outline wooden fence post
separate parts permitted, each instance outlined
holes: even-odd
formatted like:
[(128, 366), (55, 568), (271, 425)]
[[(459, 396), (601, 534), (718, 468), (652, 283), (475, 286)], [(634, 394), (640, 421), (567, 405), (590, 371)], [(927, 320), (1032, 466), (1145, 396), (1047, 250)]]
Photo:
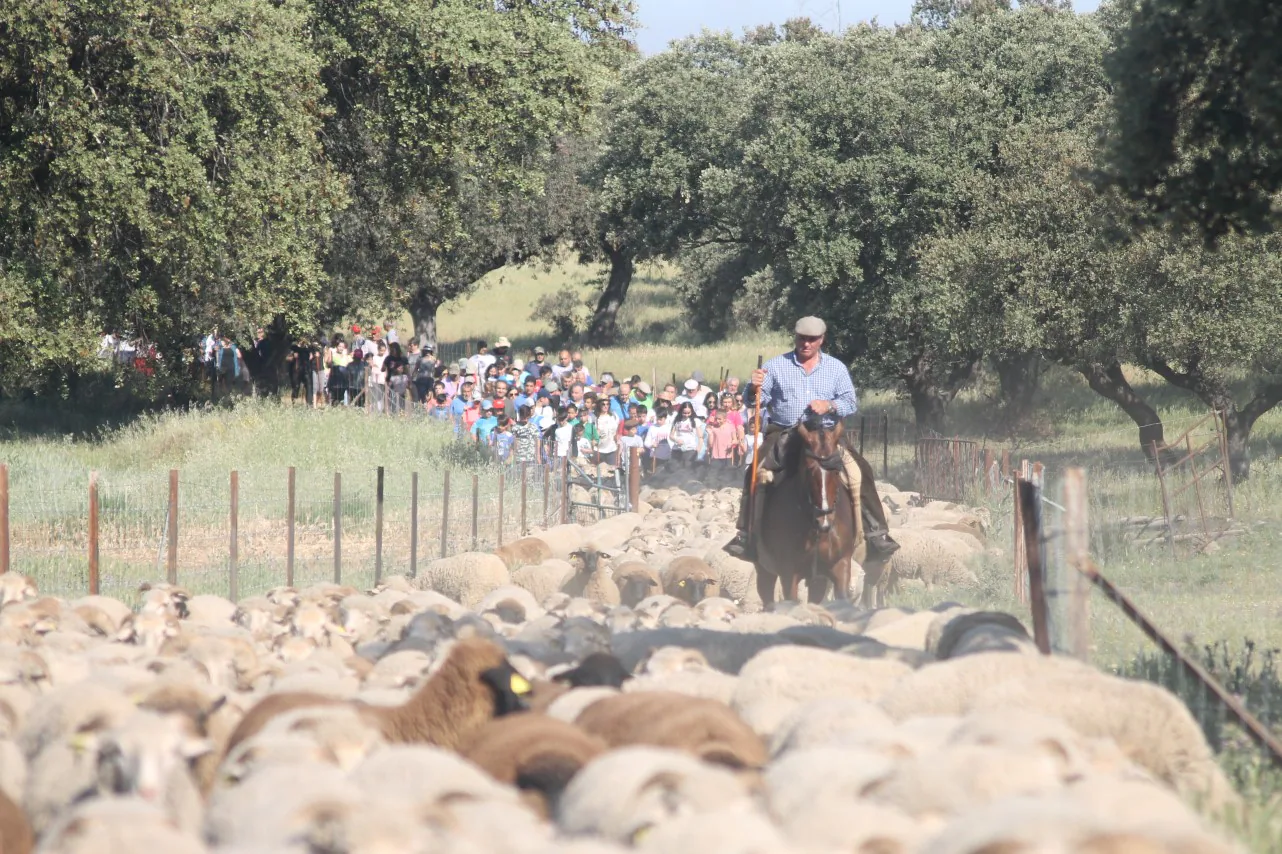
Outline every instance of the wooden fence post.
[(89, 484), (88, 529), (88, 577), (90, 595), (99, 595), (100, 590), (99, 557), (99, 516), (98, 475), (96, 471), (91, 471)]
[(1090, 552), (1088, 502), (1085, 472), (1080, 468), (1069, 468), (1064, 471), (1063, 494), (1063, 551), (1066, 578), (1059, 580), (1057, 593), (1065, 600), (1065, 608), (1059, 613), (1063, 618), (1062, 630), (1052, 634), (1059, 640), (1056, 646), (1056, 652), (1068, 654), (1087, 662), (1090, 654), (1090, 597), (1092, 584), (1087, 572)]
[(293, 465), (288, 467), (287, 488), (287, 543), (286, 586), (293, 587), (295, 574), (296, 526), (296, 469)]
[(418, 522), (418, 471), (411, 472), (410, 536), (409, 563), (409, 577), (414, 578), (417, 574)]
[(552, 476), (552, 466), (550, 462), (542, 468), (542, 491), (543, 495), (542, 508), (542, 526), (545, 528), (550, 527), (550, 488)]
[(889, 418), (888, 413), (883, 413), (882, 421), (883, 453), (883, 474), (882, 481), (888, 480), (888, 448)]
[(6, 573), (11, 569), (10, 536), (9, 497), (9, 483), (7, 463), (0, 462), (0, 574)]
[(528, 532), (527, 517), (527, 491), (529, 472), (529, 463), (522, 463), (521, 471), (520, 488), (520, 536), (522, 537), (526, 536)]
[(633, 446), (629, 448), (628, 491), (629, 511), (635, 512), (640, 502), (641, 473), (640, 468), (640, 447)]
[(562, 469), (562, 476), (561, 491), (562, 495), (561, 510), (561, 523), (564, 524), (568, 523), (570, 519), (570, 509), (571, 487), (569, 473), (570, 467), (568, 454), (564, 459)]
[(1012, 491), (1013, 516), (1012, 547), (1013, 569), (1013, 590), (1016, 601), (1023, 603), (1027, 603), (1026, 589), (1025, 585), (1027, 568), (1024, 541), (1022, 504), (1020, 499), (1022, 479), (1022, 474), (1017, 470), (1013, 474)]
[(503, 546), (504, 524), (505, 498), (505, 476), (504, 471), (500, 469), (498, 473), (498, 532), (497, 547)]
[(169, 476), (168, 526), (167, 561), (167, 580), (170, 585), (177, 585), (178, 527), (179, 495), (179, 469), (170, 469)]
[(447, 468), (444, 473), (443, 484), (442, 517), (440, 532), (440, 557), (445, 558), (448, 554), (448, 533), (450, 493), (450, 472)]
[(472, 477), (471, 504), (471, 550), (475, 552), (478, 548), (479, 532), (478, 524), (479, 502), (479, 475), (474, 473)]
[(238, 566), (238, 471), (232, 470), (230, 474), (229, 543), (229, 598), (232, 603), (237, 602), (239, 597)]
[(341, 472), (335, 472), (334, 479), (333, 499), (334, 571), (334, 583), (341, 584), (342, 574), (341, 569), (342, 529)]
[(1017, 498), (1022, 506), (1021, 514), (1023, 521), (1023, 542), (1019, 545), (1025, 552), (1028, 571), (1028, 596), (1032, 617), (1034, 641), (1042, 654), (1049, 655), (1051, 651), (1047, 615), (1047, 603), (1045, 585), (1045, 563), (1043, 559), (1041, 496), (1041, 488), (1035, 481), (1021, 479)]
[[(376, 585), (381, 581), (383, 561), (384, 506), (384, 485), (385, 471), (383, 466), (378, 466), (376, 477), (375, 537), (375, 561), (374, 584)], [(386, 410), (386, 397), (383, 405)]]

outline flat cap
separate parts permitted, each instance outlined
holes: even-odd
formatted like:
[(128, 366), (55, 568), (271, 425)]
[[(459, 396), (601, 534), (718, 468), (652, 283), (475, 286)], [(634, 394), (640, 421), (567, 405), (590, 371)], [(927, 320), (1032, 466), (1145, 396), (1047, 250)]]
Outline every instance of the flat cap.
[(826, 323), (821, 319), (814, 316), (807, 316), (798, 320), (795, 326), (794, 330), (796, 334), (811, 337), (815, 337), (824, 335), (826, 331)]

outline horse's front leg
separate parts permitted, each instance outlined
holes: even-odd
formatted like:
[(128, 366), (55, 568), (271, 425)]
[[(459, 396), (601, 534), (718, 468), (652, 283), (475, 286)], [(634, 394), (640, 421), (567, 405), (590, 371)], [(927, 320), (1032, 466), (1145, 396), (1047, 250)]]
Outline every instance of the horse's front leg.
[(799, 573), (793, 572), (782, 579), (784, 582), (784, 599), (791, 601), (795, 601), (799, 599), (799, 584), (801, 579)]
[(774, 595), (777, 577), (774, 573), (765, 570), (758, 564), (755, 570), (757, 591), (761, 600), (764, 611), (769, 611), (774, 602)]
[(850, 586), (852, 569), (850, 556), (842, 557), (833, 567), (831, 575), (834, 588), (834, 600), (850, 600)]

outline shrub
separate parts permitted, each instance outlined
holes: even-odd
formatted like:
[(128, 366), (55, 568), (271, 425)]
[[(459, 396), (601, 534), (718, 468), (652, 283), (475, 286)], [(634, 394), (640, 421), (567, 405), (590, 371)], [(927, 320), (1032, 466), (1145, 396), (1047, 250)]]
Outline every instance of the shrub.
[(553, 293), (540, 297), (535, 304), (529, 320), (550, 322), (552, 337), (561, 345), (566, 345), (576, 340), (584, 331), (588, 317), (589, 307), (574, 287), (566, 286)]

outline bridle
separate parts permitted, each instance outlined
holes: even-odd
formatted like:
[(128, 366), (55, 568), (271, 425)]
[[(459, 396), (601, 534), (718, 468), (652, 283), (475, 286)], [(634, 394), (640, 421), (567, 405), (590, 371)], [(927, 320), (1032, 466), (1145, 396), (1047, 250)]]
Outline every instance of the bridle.
[(831, 519), (836, 510), (836, 501), (829, 502), (828, 497), (829, 493), (828, 482), (829, 476), (839, 477), (837, 467), (841, 465), (840, 452), (835, 452), (823, 458), (808, 446), (804, 450), (805, 457), (817, 462), (821, 480), (821, 504), (816, 506), (811, 489), (805, 489), (806, 501), (818, 525), (819, 534), (831, 535), (833, 531)]

